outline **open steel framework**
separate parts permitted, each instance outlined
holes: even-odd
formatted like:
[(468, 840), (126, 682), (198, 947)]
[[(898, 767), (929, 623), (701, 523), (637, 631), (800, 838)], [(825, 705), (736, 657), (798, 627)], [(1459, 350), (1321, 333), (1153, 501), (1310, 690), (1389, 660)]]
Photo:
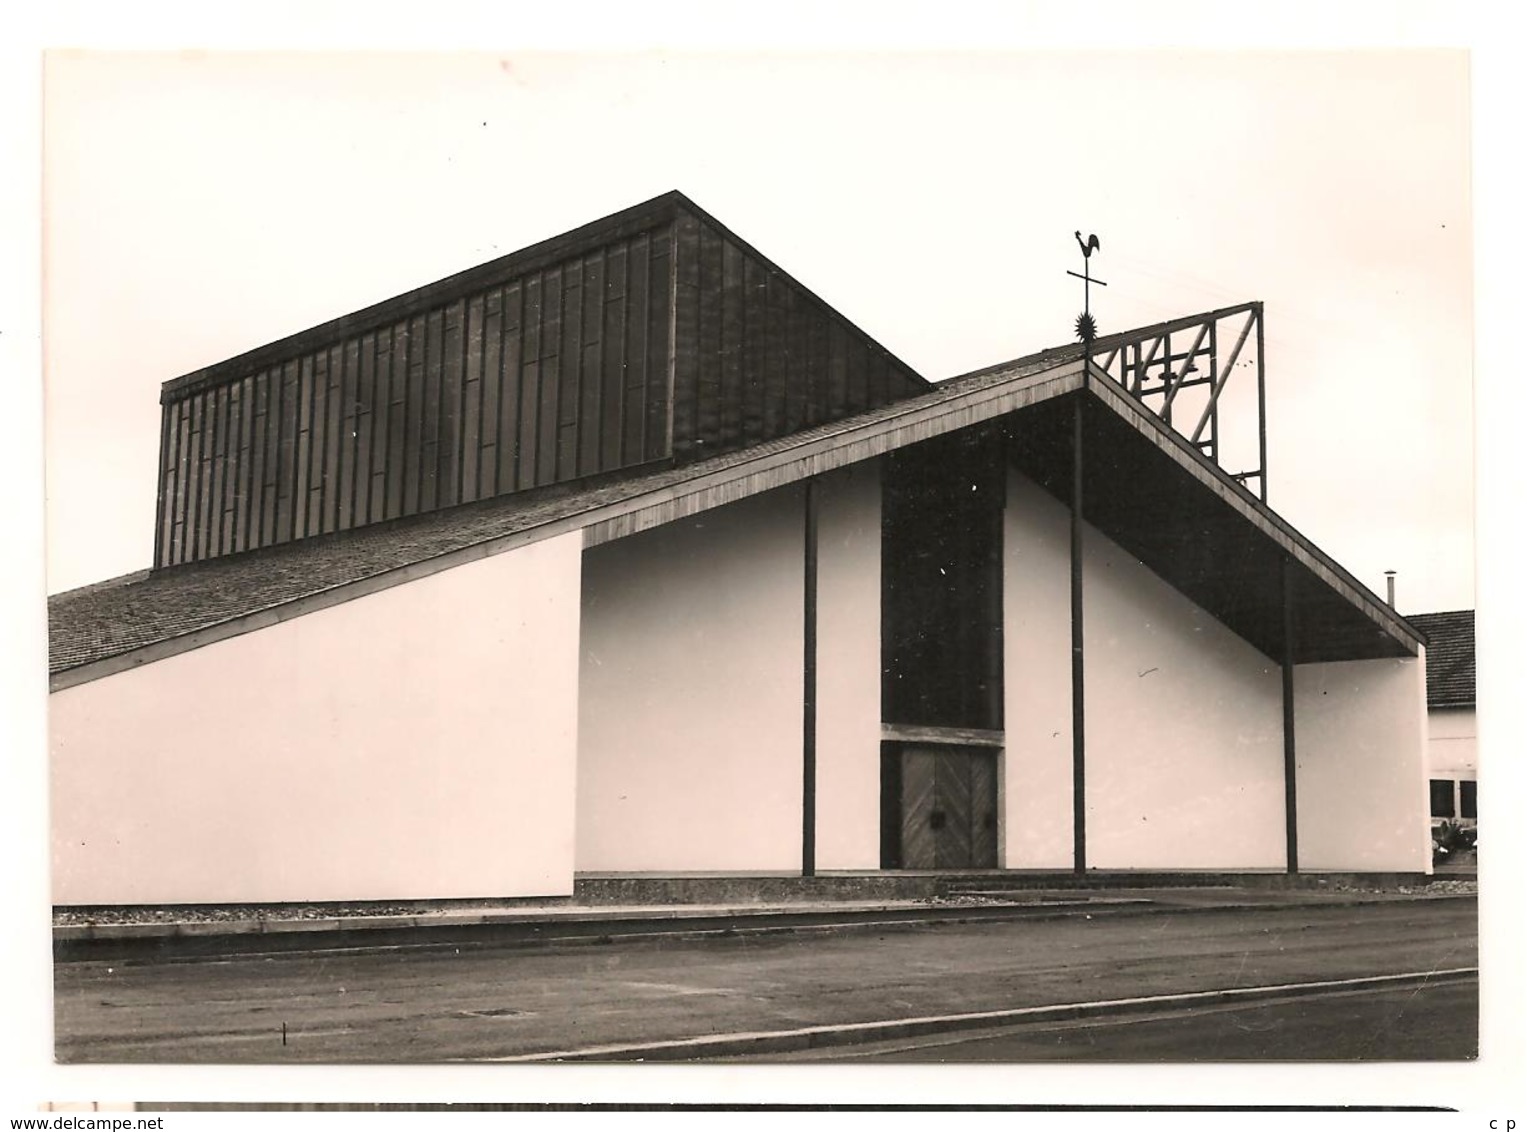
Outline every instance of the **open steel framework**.
[[(1221, 464), (1220, 408), (1223, 394), (1253, 332), (1256, 340), (1254, 361), (1257, 386), (1258, 462), (1256, 468), (1227, 472), (1240, 483), (1255, 479), (1261, 501), (1267, 503), (1267, 459), (1263, 311), (1262, 302), (1253, 302), (1186, 317), (1097, 340), (1089, 350), (1093, 364), (1216, 464)], [(1207, 395), (1190, 408), (1177, 400), (1184, 390), (1207, 386)], [(1235, 342), (1222, 361), (1219, 343), (1230, 334)]]

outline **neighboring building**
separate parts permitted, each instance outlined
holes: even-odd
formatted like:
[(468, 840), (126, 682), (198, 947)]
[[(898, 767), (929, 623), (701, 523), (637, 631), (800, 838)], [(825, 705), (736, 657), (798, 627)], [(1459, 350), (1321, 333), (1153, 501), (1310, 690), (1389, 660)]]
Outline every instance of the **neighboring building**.
[(1475, 705), (1475, 679), (1474, 610), (1412, 615), (1406, 619), (1426, 636), (1427, 682), (1427, 771), (1429, 780), (1430, 812), (1434, 824), (1451, 819), (1470, 826), (1477, 822), (1477, 735)]
[(58, 905), (546, 896), (569, 894), (577, 874), (990, 868), (1428, 871), (1421, 636), (1265, 504), (1266, 464), (1235, 476), (1218, 467), (1218, 394), (1254, 329), (1260, 383), (1261, 304), (1248, 304), (1040, 353), (932, 386), (678, 193), (166, 384), (155, 569), (50, 599), (53, 891)]

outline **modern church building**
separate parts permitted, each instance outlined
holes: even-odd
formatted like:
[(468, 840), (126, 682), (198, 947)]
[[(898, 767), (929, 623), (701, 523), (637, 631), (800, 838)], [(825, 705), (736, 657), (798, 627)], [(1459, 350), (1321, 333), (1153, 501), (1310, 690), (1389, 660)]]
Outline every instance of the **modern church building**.
[[(345, 901), (566, 896), (579, 875), (1013, 870), (1430, 871), (1422, 635), (1267, 506), (1261, 304), (1252, 303), (1058, 348), (932, 385), (682, 195), (672, 194), (165, 384), (153, 569), (50, 599), (53, 900), (59, 905)], [(1232, 395), (1250, 407), (1249, 468), (1225, 468)]]

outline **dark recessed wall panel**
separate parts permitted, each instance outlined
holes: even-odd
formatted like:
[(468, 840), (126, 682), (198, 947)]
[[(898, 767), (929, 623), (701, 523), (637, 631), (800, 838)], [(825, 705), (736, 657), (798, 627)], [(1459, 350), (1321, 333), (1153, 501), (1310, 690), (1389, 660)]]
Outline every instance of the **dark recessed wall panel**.
[(677, 366), (675, 370), (674, 457), (682, 462), (764, 441), (926, 391), (923, 380), (809, 292), (732, 235), (701, 217), (681, 213), (678, 220)]
[(890, 453), (883, 464), (882, 487), (882, 707), (884, 722), (910, 725), (1002, 729), (1001, 522), (1004, 482), (1000, 450), (996, 438), (979, 429), (969, 429)]

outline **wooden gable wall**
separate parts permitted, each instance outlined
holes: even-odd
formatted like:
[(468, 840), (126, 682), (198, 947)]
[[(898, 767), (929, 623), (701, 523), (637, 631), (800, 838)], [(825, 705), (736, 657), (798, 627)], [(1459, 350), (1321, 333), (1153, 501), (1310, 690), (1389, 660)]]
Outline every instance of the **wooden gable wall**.
[(162, 412), (155, 567), (176, 565), (661, 462), (684, 462), (756, 443), (922, 391), (927, 383), (800, 285), (677, 193), (669, 194), (522, 251), (166, 384)]

